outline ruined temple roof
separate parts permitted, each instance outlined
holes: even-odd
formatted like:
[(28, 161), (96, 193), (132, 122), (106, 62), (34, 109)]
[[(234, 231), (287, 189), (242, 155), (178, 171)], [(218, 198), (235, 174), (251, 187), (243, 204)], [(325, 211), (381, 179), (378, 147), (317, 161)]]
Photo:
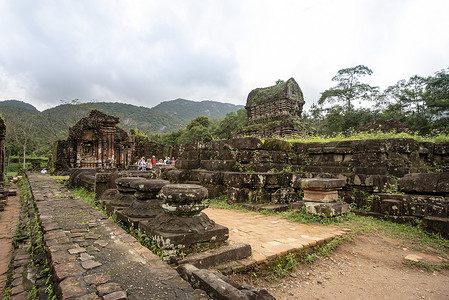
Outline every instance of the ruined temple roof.
[(248, 96), (247, 100), (246, 107), (248, 107), (262, 103), (271, 102), (276, 100), (283, 99), (295, 100), (299, 102), (304, 103), (304, 99), (303, 94), (299, 86), (296, 81), (292, 77), (288, 81), (272, 86), (264, 88), (257, 88), (251, 91)]
[(74, 126), (69, 129), (69, 137), (81, 137), (85, 129), (99, 129), (100, 127), (111, 126), (115, 127), (119, 122), (119, 118), (117, 117), (111, 116), (97, 110), (91, 110), (88, 117), (83, 118), (74, 125)]

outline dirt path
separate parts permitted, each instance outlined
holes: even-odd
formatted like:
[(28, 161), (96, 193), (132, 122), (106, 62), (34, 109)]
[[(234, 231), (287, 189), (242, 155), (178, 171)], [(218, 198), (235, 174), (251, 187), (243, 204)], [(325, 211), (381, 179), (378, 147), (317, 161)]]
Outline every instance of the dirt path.
[[(429, 248), (421, 251), (413, 250), (410, 244), (398, 240), (383, 236), (372, 234), (368, 236), (358, 236), (354, 242), (344, 242), (330, 257), (321, 259), (313, 264), (307, 265), (299, 264), (296, 271), (288, 277), (275, 282), (268, 282), (262, 279), (251, 280), (251, 284), (266, 288), (274, 296), (278, 299), (449, 299), (449, 269), (444, 269), (431, 272), (417, 268), (412, 268), (403, 264), (404, 258), (408, 255), (413, 254), (421, 256), (424, 262), (437, 265), (441, 263), (443, 259), (438, 251)], [(239, 280), (249, 280), (248, 277)]]

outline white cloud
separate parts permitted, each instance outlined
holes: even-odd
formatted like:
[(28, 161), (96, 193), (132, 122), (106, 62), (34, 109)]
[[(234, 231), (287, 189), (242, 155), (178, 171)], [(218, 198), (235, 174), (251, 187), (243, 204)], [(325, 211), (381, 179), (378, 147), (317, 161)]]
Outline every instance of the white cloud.
[(367, 1), (345, 0), (340, 1), (322, 0), (295, 1), (291, 0), (256, 0), (237, 1), (199, 0), (162, 2), (158, 1), (35, 1), (17, 0), (0, 2), (0, 94), (2, 99), (17, 99), (30, 102), (41, 109), (72, 99), (107, 101), (120, 101), (152, 107), (162, 101), (180, 97), (199, 100), (208, 99), (241, 104), (245, 104), (247, 94), (254, 88), (272, 85), (278, 79), (295, 78), (303, 90), (308, 106), (319, 98), (320, 93), (333, 85), (331, 79), (339, 69), (364, 64), (375, 71), (369, 82), (384, 88), (416, 74), (426, 76), (449, 66), (449, 40), (445, 38), (449, 27), (449, 20), (445, 15), (449, 8), (449, 2), (442, 0)]

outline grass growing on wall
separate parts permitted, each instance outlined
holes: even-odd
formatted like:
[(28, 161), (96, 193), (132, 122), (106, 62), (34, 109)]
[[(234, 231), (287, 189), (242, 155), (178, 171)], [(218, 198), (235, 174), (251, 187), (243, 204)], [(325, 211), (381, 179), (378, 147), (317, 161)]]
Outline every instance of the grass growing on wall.
[(386, 133), (378, 131), (372, 132), (354, 132), (339, 133), (334, 136), (314, 136), (303, 138), (287, 138), (286, 140), (289, 142), (300, 142), (304, 143), (317, 142), (325, 142), (340, 141), (359, 140), (382, 139), (394, 139), (405, 138), (412, 139), (416, 140), (420, 142), (449, 142), (449, 134), (446, 133), (436, 132), (434, 134), (427, 136), (422, 136), (414, 134), (391, 132)]

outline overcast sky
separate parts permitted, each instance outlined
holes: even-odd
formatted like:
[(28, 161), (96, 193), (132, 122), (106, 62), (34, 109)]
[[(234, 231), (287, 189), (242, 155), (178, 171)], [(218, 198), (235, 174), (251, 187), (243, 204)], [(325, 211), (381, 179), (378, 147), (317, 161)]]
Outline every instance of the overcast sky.
[(449, 66), (449, 0), (269, 0), (193, 0), (149, 1), (76, 0), (70, 1), (0, 0), (0, 100), (13, 99), (25, 101), (43, 110), (70, 100), (120, 102), (152, 107), (163, 101), (179, 98), (194, 100), (212, 100), (244, 105), (248, 94), (254, 88), (273, 85), (277, 79), (295, 78), (304, 93), (306, 108), (319, 99), (320, 93), (334, 85), (331, 80), (339, 69), (353, 67), (360, 64), (368, 66), (374, 72), (367, 82), (382, 89), (415, 75), (428, 76)]

